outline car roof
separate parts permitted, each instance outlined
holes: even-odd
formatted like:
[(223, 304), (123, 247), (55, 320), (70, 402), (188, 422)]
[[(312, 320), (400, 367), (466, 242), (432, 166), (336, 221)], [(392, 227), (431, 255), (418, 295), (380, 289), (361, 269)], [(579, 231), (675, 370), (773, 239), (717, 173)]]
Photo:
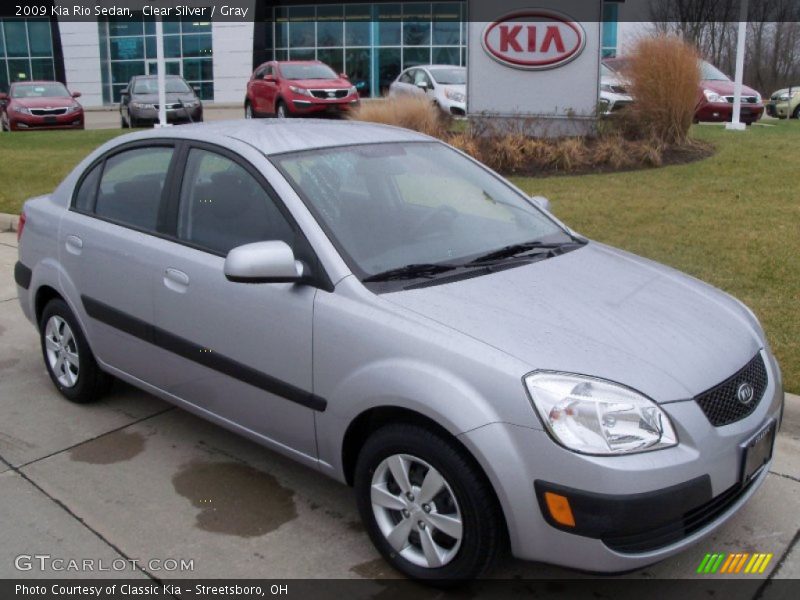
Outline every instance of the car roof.
[(116, 138), (121, 142), (167, 137), (190, 139), (223, 145), (231, 139), (239, 140), (255, 148), (267, 156), (316, 149), (376, 143), (435, 141), (434, 138), (409, 130), (385, 125), (356, 121), (342, 121), (307, 119), (243, 119), (232, 121), (220, 121), (149, 130)]
[(58, 84), (65, 85), (63, 83), (55, 80), (30, 80), (26, 81), (20, 81), (10, 82), (10, 86), (22, 85), (39, 84), (52, 84), (56, 83)]

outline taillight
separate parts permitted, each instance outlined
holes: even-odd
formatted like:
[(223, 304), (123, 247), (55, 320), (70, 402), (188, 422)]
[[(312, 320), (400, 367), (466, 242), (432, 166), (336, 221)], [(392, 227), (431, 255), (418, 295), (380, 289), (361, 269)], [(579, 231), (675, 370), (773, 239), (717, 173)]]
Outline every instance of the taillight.
[(26, 221), (26, 215), (24, 211), (20, 213), (18, 226), (17, 229), (17, 241), (19, 242), (21, 238)]

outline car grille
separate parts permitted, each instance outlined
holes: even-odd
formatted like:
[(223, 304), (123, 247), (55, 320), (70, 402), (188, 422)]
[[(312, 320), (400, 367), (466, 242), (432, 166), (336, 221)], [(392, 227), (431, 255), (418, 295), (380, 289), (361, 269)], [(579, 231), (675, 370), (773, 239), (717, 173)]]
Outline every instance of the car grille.
[(612, 111), (617, 111), (625, 108), (631, 105), (633, 103), (630, 101), (617, 101), (612, 108)]
[[(182, 108), (180, 103), (169, 103), (171, 104), (166, 104), (165, 106), (167, 110), (173, 110), (178, 108)], [(157, 110), (159, 109), (160, 105), (158, 104), (154, 104), (153, 107)]]
[[(760, 353), (743, 368), (731, 377), (723, 382), (694, 398), (712, 425), (718, 427), (738, 421), (750, 415), (756, 408), (760, 402), (767, 387), (768, 377), (765, 365)], [(741, 403), (737, 397), (738, 387), (745, 382), (750, 384), (754, 391), (753, 399), (747, 404)]]
[(685, 513), (681, 519), (649, 531), (630, 535), (603, 539), (604, 544), (611, 549), (623, 553), (638, 553), (652, 551), (676, 543), (698, 531), (719, 518), (733, 506), (754, 484), (757, 479), (756, 477), (744, 486), (737, 484), (711, 500)]
[(318, 89), (310, 91), (315, 98), (324, 99), (340, 99), (345, 98), (349, 94), (349, 90), (345, 89)]
[[(754, 96), (742, 96), (742, 103), (754, 104), (758, 104), (758, 98)], [(734, 103), (735, 97), (733, 96), (726, 96), (725, 99), (730, 103)]]
[(30, 110), (31, 114), (35, 116), (57, 116), (65, 114), (67, 110), (66, 108), (40, 109), (34, 108)]
[(612, 85), (611, 87), (611, 91), (617, 94), (623, 95), (627, 95), (628, 93), (627, 88), (623, 86), (617, 85)]

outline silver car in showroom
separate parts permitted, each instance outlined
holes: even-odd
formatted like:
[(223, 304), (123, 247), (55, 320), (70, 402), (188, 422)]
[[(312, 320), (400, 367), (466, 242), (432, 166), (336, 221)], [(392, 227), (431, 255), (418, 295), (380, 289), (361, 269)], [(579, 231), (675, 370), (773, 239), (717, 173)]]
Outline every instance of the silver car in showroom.
[(756, 316), (735, 298), (675, 270), (580, 236), (549, 213), (546, 200), (532, 197), (446, 143), (409, 131), (369, 123), (312, 121), (225, 122), (134, 133), (111, 140), (82, 161), (52, 194), (26, 201), (15, 275), (22, 311), (39, 329), (44, 362), (56, 389), (74, 403), (96, 400), (114, 376), (352, 486), (371, 541), (390, 564), (412, 578), (456, 580), (486, 574), (506, 546), (515, 557), (599, 572), (628, 571), (676, 554), (712, 533), (741, 508), (765, 480), (784, 406), (780, 371)]

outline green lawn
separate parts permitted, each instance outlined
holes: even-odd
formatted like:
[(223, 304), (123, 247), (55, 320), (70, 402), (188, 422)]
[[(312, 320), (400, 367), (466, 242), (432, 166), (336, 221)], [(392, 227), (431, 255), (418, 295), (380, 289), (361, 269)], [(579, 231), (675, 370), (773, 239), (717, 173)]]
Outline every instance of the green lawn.
[[(756, 126), (743, 133), (728, 132), (717, 126), (694, 127), (695, 137), (715, 143), (719, 151), (714, 157), (694, 164), (618, 174), (539, 178), (518, 178), (514, 181), (529, 192), (549, 196), (557, 215), (583, 234), (675, 267), (722, 288), (746, 302), (760, 318), (782, 366), (786, 389), (800, 394), (800, 194), (800, 122), (792, 121), (769, 126)], [(23, 199), (52, 190), (68, 171), (97, 145), (122, 133), (118, 130), (74, 132), (39, 132), (0, 135), (0, 212), (18, 213)]]
[(0, 213), (18, 213), (24, 200), (32, 196), (51, 192), (66, 175), (73, 169), (75, 165), (99, 145), (123, 133), (123, 130), (90, 130), (85, 131), (45, 131), (0, 133)]
[(773, 127), (756, 126), (743, 133), (729, 132), (718, 126), (695, 126), (693, 136), (716, 144), (719, 152), (712, 158), (693, 164), (639, 172), (571, 177), (518, 178), (514, 181), (528, 192), (549, 196), (557, 216), (585, 235), (680, 269), (731, 293), (751, 307), (762, 322), (783, 370), (785, 389), (800, 394), (800, 145), (800, 121), (782, 122)]

